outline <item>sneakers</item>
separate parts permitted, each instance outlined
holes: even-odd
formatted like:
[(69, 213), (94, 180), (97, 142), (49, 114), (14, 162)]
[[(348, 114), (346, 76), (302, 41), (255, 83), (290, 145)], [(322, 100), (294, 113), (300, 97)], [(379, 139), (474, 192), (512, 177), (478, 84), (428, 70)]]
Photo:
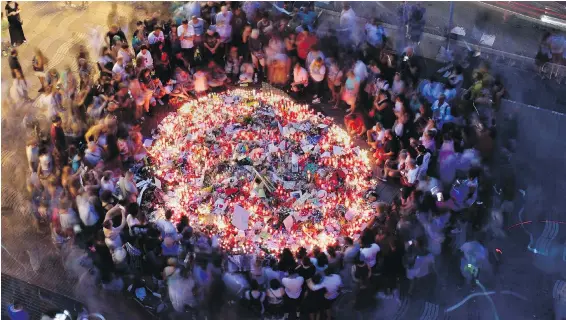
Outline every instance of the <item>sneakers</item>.
[(313, 104), (320, 104), (321, 102), (320, 97), (319, 99), (316, 95), (312, 101)]
[(379, 177), (377, 179), (383, 182), (387, 182), (387, 178), (383, 176)]

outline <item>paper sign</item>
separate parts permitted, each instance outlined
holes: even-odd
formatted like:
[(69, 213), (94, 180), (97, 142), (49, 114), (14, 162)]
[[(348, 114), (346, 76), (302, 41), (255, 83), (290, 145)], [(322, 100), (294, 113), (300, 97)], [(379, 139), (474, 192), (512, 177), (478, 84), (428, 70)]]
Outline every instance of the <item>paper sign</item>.
[(153, 140), (151, 139), (145, 139), (143, 145), (143, 146), (147, 148), (151, 146), (153, 142)]
[(300, 191), (295, 191), (290, 193), (291, 197), (292, 197), (298, 200), (301, 198), (302, 192)]
[(320, 124), (316, 127), (320, 128), (324, 129), (325, 128), (329, 126), (325, 124)]
[(336, 155), (342, 155), (343, 153), (343, 148), (338, 146), (333, 146), (333, 154)]
[(294, 181), (287, 181), (283, 182), (283, 187), (288, 190), (290, 190), (294, 189), (296, 182)]
[(321, 156), (321, 158), (323, 158), (330, 157), (330, 153), (328, 152), (324, 152)]
[(302, 150), (306, 153), (311, 151), (309, 150), (311, 150), (315, 147), (313, 145), (307, 144), (309, 145), (305, 145), (301, 146)]
[(292, 229), (294, 222), (293, 217), (294, 216), (290, 215), (288, 217), (284, 219), (283, 223), (287, 231), (290, 231)]
[(354, 154), (357, 156), (361, 155), (360, 154), (360, 150), (361, 151), (359, 147), (360, 146), (356, 147), (353, 149)]
[(298, 155), (294, 153), (292, 155), (291, 165), (292, 163), (292, 172), (297, 173), (299, 171), (298, 160), (299, 162)]
[(162, 185), (160, 180), (156, 178), (154, 178), (154, 182), (155, 186), (159, 189), (162, 189)]
[(283, 139), (283, 141), (281, 141), (279, 145), (279, 149), (283, 151), (286, 149), (286, 143)]
[(273, 144), (270, 144), (268, 147), (269, 154), (270, 153), (275, 153), (279, 151), (279, 148)]
[(232, 217), (232, 221), (231, 221), (234, 226), (240, 230), (244, 230), (248, 229), (249, 217), (250, 213), (239, 205), (235, 205), (234, 210)]
[(226, 207), (226, 205), (224, 200), (225, 199), (219, 198), (215, 201), (214, 207), (215, 205), (215, 213), (220, 213), (224, 211)]
[(311, 194), (308, 192), (304, 193), (299, 199), (294, 202), (293, 205), (295, 207), (299, 206), (305, 203), (305, 201), (311, 197)]

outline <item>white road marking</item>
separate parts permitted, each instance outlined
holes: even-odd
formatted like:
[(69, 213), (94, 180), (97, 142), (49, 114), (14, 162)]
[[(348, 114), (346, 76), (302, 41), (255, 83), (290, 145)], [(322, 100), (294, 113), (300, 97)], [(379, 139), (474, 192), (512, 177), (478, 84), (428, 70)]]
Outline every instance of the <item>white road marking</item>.
[(555, 239), (559, 232), (559, 223), (547, 221), (545, 224), (545, 227), (541, 236), (537, 240), (535, 244), (535, 248), (536, 252), (534, 253), (539, 253), (543, 255), (549, 255), (549, 250), (553, 240)]
[(555, 299), (566, 300), (566, 281), (558, 280), (555, 284), (553, 290), (553, 298)]
[(408, 309), (409, 305), (409, 299), (406, 297), (404, 297), (401, 303), (401, 305), (395, 315), (395, 320), (400, 320), (404, 319), (404, 316)]
[(425, 308), (420, 318), (418, 319), (423, 320), (435, 320), (438, 318), (440, 307), (439, 309), (439, 305), (426, 302), (425, 304)]

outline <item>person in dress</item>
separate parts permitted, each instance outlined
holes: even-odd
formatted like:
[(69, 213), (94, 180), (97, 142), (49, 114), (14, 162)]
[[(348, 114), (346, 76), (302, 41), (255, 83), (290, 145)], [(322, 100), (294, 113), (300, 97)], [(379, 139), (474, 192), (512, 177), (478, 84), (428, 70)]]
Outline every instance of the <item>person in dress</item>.
[(9, 29), (10, 39), (12, 46), (15, 47), (22, 44), (27, 42), (22, 26), (23, 22), (20, 16), (21, 10), (18, 3), (13, 1), (7, 1), (5, 8), (5, 10), (9, 25)]

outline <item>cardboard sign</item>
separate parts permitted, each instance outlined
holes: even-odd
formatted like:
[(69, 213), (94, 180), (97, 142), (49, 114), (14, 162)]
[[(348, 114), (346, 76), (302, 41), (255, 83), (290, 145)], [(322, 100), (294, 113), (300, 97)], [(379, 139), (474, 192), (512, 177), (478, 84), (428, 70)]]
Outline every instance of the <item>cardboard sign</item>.
[(239, 205), (235, 205), (231, 223), (238, 229), (241, 230), (246, 230), (248, 229), (249, 219), (250, 213)]

